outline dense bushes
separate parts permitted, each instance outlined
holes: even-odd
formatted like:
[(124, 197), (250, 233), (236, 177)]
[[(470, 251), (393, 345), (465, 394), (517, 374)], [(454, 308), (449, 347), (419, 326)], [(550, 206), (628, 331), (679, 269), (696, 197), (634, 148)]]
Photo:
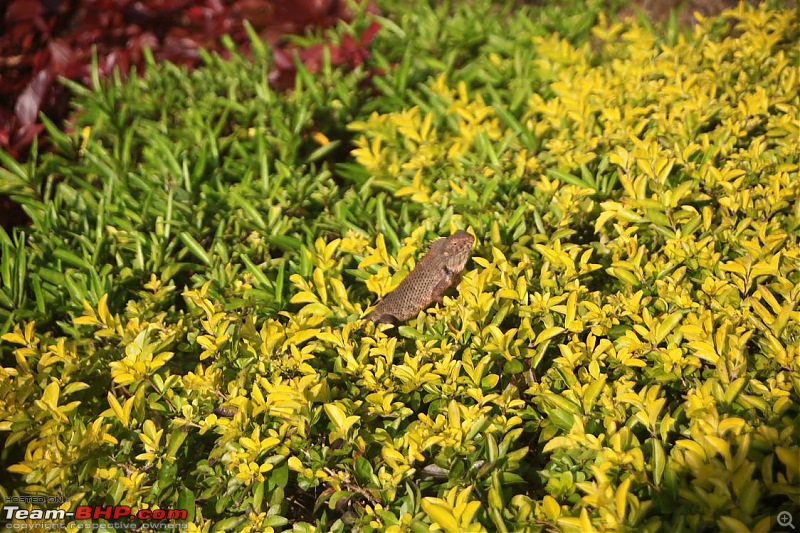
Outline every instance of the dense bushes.
[[(445, 531), (767, 529), (778, 510), (798, 505), (800, 281), (798, 146), (800, 139), (798, 22), (793, 13), (743, 8), (700, 23), (692, 36), (663, 40), (641, 25), (548, 10), (536, 25), (525, 11), (488, 17), (478, 8), (462, 7), (449, 18), (420, 6), (384, 23), (371, 64), (387, 71), (373, 97), (359, 87), (360, 71), (344, 75), (326, 68), (318, 79), (301, 70), (295, 91), (284, 99), (268, 90), (266, 63), (207, 58), (208, 66), (189, 74), (171, 66), (151, 66), (147, 76), (84, 93), (76, 135), (52, 134), (60, 151), (22, 167), (7, 159), (3, 179), (17, 183), (34, 225), (3, 236), (1, 315), (4, 324), (0, 411), (13, 490), (66, 496), (65, 510), (85, 502), (191, 509), (191, 530), (331, 530)], [(427, 240), (467, 227), (478, 239), (458, 293), (398, 329), (359, 321), (368, 304), (400, 281)], [(425, 52), (437, 35), (438, 60)], [(339, 163), (351, 148), (355, 162)]]

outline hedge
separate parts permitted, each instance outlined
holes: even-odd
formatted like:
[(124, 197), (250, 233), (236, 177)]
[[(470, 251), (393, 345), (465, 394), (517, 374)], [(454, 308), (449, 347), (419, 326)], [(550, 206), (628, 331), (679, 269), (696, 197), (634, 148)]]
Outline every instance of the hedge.
[[(800, 144), (800, 25), (796, 13), (778, 8), (741, 6), (713, 19), (700, 19), (691, 34), (612, 20), (597, 10), (547, 8), (538, 22), (530, 8), (509, 8), (486, 17), (487, 3), (453, 8), (416, 3), (385, 18), (367, 67), (348, 73), (324, 66), (317, 77), (300, 68), (294, 92), (283, 96), (268, 89), (269, 52), (256, 46), (253, 60), (206, 55), (206, 66), (192, 72), (150, 61), (146, 74), (81, 89), (73, 133), (49, 131), (57, 150), (20, 165), (4, 155), (0, 179), (25, 205), (33, 226), (2, 234), (0, 422), (8, 471), (1, 493), (61, 495), (65, 511), (80, 504), (189, 509), (188, 531), (607, 531), (768, 531), (779, 511), (800, 509), (800, 280), (798, 148)], [(474, 233), (477, 243), (458, 290), (402, 326), (376, 326), (360, 320), (369, 305), (401, 281), (432, 239), (459, 229)]]

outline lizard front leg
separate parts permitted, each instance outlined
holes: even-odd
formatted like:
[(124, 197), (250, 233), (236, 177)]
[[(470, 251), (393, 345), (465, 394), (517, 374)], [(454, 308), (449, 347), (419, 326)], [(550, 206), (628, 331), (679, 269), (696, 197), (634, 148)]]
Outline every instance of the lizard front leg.
[(445, 293), (449, 287), (456, 285), (460, 282), (461, 276), (461, 272), (454, 272), (445, 266), (443, 269), (444, 275), (440, 281), (436, 285), (433, 289), (432, 301), (441, 305), (443, 304), (443, 298)]

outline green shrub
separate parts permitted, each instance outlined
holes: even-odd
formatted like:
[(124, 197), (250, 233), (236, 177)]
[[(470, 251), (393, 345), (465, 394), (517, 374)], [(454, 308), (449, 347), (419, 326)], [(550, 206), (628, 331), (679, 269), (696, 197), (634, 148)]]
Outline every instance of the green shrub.
[[(639, 24), (610, 22), (593, 10), (572, 15), (553, 9), (538, 26), (525, 10), (486, 17), (481, 6), (460, 7), (451, 19), (418, 4), (384, 28), (373, 63), (388, 72), (374, 80), (382, 95), (372, 98), (358, 87), (364, 72), (299, 73), (296, 90), (285, 98), (269, 91), (265, 62), (208, 57), (206, 67), (188, 74), (175, 67), (150, 65), (147, 75), (82, 92), (75, 134), (50, 133), (58, 150), (22, 167), (7, 159), (1, 176), (25, 201), (34, 226), (1, 236), (0, 317), (5, 323), (0, 380), (0, 427), (6, 435), (4, 458), (15, 477), (4, 490), (65, 496), (65, 510), (82, 503), (190, 509), (190, 530), (584, 531), (599, 530), (767, 530), (779, 509), (800, 505), (800, 350), (799, 164), (800, 122), (798, 18), (789, 12), (741, 7), (666, 41)], [(457, 294), (400, 327), (376, 327), (359, 320), (369, 303), (398, 283), (428, 240), (466, 227), (479, 238)], [(434, 35), (443, 37), (435, 60), (429, 49)], [(571, 26), (551, 35), (548, 20)], [(352, 150), (353, 162), (341, 164), (341, 152)]]

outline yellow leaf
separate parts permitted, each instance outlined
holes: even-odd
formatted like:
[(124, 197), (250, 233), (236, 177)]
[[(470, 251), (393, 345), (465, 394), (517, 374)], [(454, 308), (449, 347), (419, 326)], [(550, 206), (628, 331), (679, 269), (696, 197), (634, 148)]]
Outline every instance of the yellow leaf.
[[(463, 506), (463, 510), (460, 514), (460, 523), (462, 530), (472, 524), (473, 517), (481, 507), (481, 501), (472, 501)], [(493, 490), (493, 486), (492, 488), (489, 490)]]
[(384, 262), (380, 255), (374, 254), (364, 258), (359, 264), (358, 267), (360, 269), (365, 269), (370, 266), (374, 264), (378, 264)]
[(720, 528), (720, 531), (724, 531), (734, 533), (750, 533), (751, 530), (742, 522), (732, 517), (728, 516), (724, 516), (718, 520), (718, 524)]
[(114, 382), (118, 384), (123, 386), (127, 385), (136, 381), (136, 377), (132, 373), (127, 372), (112, 376), (114, 381)]
[(306, 305), (298, 312), (298, 316), (306, 317), (310, 316), (319, 317), (323, 318), (328, 316), (332, 312), (326, 305), (319, 302), (314, 302)]
[(33, 470), (29, 466), (22, 464), (15, 464), (7, 467), (7, 471), (11, 473), (21, 474), (25, 475), (31, 473)]
[(653, 451), (651, 461), (653, 472), (653, 477), (656, 484), (660, 484), (666, 465), (665, 453), (661, 441), (657, 439), (651, 439)]
[(28, 343), (23, 336), (16, 332), (7, 333), (0, 337), (3, 340), (11, 342), (22, 345), (28, 345)]
[(102, 324), (98, 319), (92, 316), (81, 316), (73, 319), (73, 324), (78, 325), (92, 325), (97, 326)]
[(593, 533), (596, 531), (593, 526), (590, 519), (586, 507), (581, 510), (580, 520), (581, 528), (583, 533)]
[(292, 296), (290, 303), (307, 303), (318, 302), (319, 298), (313, 292), (307, 291), (302, 291)]
[(67, 385), (63, 391), (64, 396), (83, 390), (91, 387), (89, 385), (83, 382), (74, 382)]
[(462, 491), (458, 493), (453, 505), (457, 507), (463, 506), (469, 502), (469, 497), (473, 488), (471, 484)]
[(328, 299), (327, 290), (325, 280), (325, 275), (322, 269), (316, 268), (313, 273), (314, 284), (318, 292), (323, 303), (327, 303)]
[(797, 477), (797, 473), (800, 472), (800, 456), (797, 449), (792, 450), (782, 446), (780, 446), (775, 449), (776, 454), (781, 462), (786, 466), (788, 472), (794, 472), (794, 475), (790, 475), (790, 479)]
[(559, 504), (553, 497), (549, 495), (545, 495), (542, 502), (544, 512), (546, 516), (549, 520), (557, 520), (561, 513), (561, 509)]
[(666, 337), (680, 322), (683, 318), (683, 313), (679, 312), (674, 312), (665, 318), (656, 328), (656, 343), (660, 344)]
[(418, 192), (418, 188), (411, 186), (406, 186), (399, 189), (394, 193), (396, 197), (399, 197), (406, 196), (414, 194)]
[(161, 431), (157, 431), (155, 424), (152, 420), (148, 419), (144, 423), (142, 427), (145, 436), (146, 436), (153, 441), (157, 441), (160, 437)]
[(565, 318), (564, 324), (568, 329), (572, 325), (575, 320), (577, 313), (577, 300), (578, 296), (577, 291), (572, 291), (569, 295), (567, 300)]
[(305, 468), (300, 459), (295, 456), (292, 456), (288, 459), (287, 463), (290, 470), (298, 472), (302, 472)]
[(566, 330), (562, 327), (551, 327), (545, 329), (538, 334), (534, 342), (534, 346), (538, 345), (556, 336)]
[(104, 293), (98, 302), (98, 314), (102, 323), (108, 325), (111, 321), (111, 315), (108, 308), (107, 303), (108, 297), (108, 293)]
[(314, 132), (312, 135), (312, 139), (318, 144), (322, 146), (325, 146), (330, 143), (330, 141), (326, 135), (321, 132)]
[(423, 497), (421, 504), (423, 509), (433, 521), (449, 533), (458, 533), (460, 529), (458, 522), (453, 514), (449, 505), (444, 501), (440, 499), (431, 497)]
[(139, 454), (135, 456), (135, 459), (142, 461), (152, 462), (155, 461), (156, 457), (155, 453), (150, 452), (146, 452), (146, 453)]
[(508, 288), (504, 288), (497, 291), (495, 295), (497, 299), (506, 299), (517, 300), (519, 295), (516, 290)]
[(713, 345), (708, 342), (702, 341), (693, 341), (688, 343), (688, 346), (694, 350), (695, 355), (699, 358), (711, 363), (716, 364), (719, 359), (719, 355), (717, 354)]
[(615, 496), (616, 512), (622, 521), (625, 521), (627, 496), (631, 481), (631, 477), (628, 477), (620, 484), (616, 491)]
[(46, 388), (43, 394), (42, 398), (42, 402), (49, 408), (55, 411), (57, 410), (60, 391), (60, 388), (57, 382), (53, 381)]
[(543, 452), (547, 453), (551, 451), (556, 449), (561, 448), (569, 449), (575, 446), (574, 442), (570, 439), (566, 437), (556, 437), (548, 440), (547, 444), (543, 447)]
[[(743, 418), (733, 417), (721, 420), (717, 429), (720, 435), (724, 437), (726, 433), (733, 430), (735, 435), (739, 435), (745, 429), (746, 423)], [(738, 378), (742, 380), (745, 378)]]
[(687, 439), (683, 439), (676, 442), (676, 447), (686, 449), (697, 456), (699, 459), (704, 460), (707, 458), (706, 454), (704, 450), (697, 442)]
[(731, 261), (720, 266), (722, 270), (738, 274), (742, 278), (746, 277), (746, 270), (744, 266), (737, 262)]
[(331, 421), (332, 421), (339, 431), (346, 433), (354, 423), (360, 421), (360, 417), (356, 416), (351, 416), (347, 417), (342, 409), (336, 404), (329, 403), (324, 406), (325, 411)]
[(329, 278), (328, 281), (331, 284), (336, 301), (340, 304), (349, 306), (349, 300), (346, 288), (344, 284), (340, 279), (334, 278)]
[(394, 468), (396, 468), (398, 464), (405, 464), (406, 460), (404, 456), (399, 452), (387, 446), (384, 446), (381, 451), (382, 458)]
[(759, 262), (752, 266), (751, 273), (752, 278), (765, 275), (779, 276), (779, 265), (781, 257), (781, 253), (779, 252), (773, 256), (769, 262), (763, 261)]
[(110, 406), (118, 420), (121, 422), (124, 427), (128, 428), (128, 420), (124, 411), (122, 407), (112, 392), (108, 391), (107, 398)]
[(303, 343), (308, 340), (317, 336), (319, 332), (319, 328), (308, 329), (299, 331), (293, 334), (284, 344), (285, 345), (293, 344), (298, 345)]
[(448, 419), (450, 428), (456, 430), (460, 429), (461, 425), (460, 411), (458, 404), (454, 398), (448, 405)]

